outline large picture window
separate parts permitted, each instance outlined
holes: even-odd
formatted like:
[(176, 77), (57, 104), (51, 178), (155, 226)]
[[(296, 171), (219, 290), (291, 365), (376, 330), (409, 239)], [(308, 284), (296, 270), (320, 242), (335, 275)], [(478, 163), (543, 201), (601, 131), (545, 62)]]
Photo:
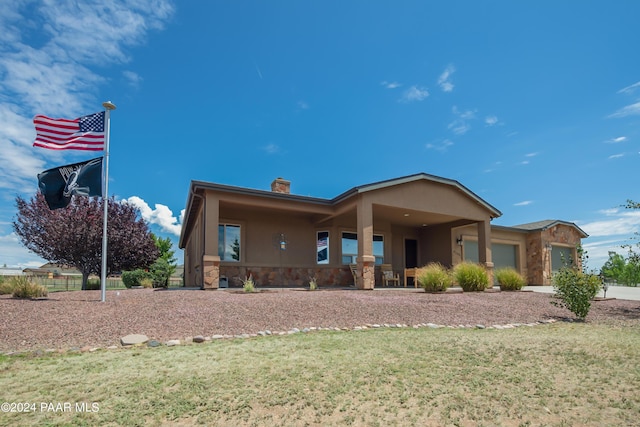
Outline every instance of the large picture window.
[[(342, 235), (342, 264), (355, 264), (357, 261), (357, 254), (358, 248), (357, 233), (343, 232)], [(375, 258), (375, 263), (379, 265), (384, 263), (384, 239), (382, 235), (373, 235), (373, 254)]]
[(240, 229), (240, 225), (224, 224), (219, 224), (218, 237), (218, 251), (221, 261), (240, 261), (240, 247), (241, 243)]

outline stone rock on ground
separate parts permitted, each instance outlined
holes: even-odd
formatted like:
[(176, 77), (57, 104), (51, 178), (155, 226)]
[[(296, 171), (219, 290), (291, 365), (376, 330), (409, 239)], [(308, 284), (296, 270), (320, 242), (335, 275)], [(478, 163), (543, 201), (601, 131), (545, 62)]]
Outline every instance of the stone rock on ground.
[(138, 334), (131, 334), (121, 338), (121, 344), (124, 346), (134, 345), (138, 344), (142, 344), (146, 343), (149, 339), (146, 335)]

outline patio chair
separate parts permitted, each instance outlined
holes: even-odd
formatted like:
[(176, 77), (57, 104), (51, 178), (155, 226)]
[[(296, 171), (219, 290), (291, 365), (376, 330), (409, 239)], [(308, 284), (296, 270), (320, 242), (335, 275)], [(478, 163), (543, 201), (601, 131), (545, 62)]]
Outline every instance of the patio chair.
[(349, 264), (350, 270), (352, 274), (354, 281), (354, 286), (357, 287), (357, 264)]
[(381, 267), (383, 286), (389, 286), (390, 282), (394, 286), (400, 286), (400, 277), (398, 273), (394, 273), (391, 264), (382, 264)]

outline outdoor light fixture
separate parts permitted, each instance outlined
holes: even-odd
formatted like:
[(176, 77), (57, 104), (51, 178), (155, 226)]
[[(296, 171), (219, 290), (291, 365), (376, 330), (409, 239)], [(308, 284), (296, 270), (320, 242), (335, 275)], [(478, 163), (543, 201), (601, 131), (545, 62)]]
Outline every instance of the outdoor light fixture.
[(457, 245), (462, 246), (463, 242), (463, 239), (461, 235), (460, 237), (456, 238), (456, 241)]

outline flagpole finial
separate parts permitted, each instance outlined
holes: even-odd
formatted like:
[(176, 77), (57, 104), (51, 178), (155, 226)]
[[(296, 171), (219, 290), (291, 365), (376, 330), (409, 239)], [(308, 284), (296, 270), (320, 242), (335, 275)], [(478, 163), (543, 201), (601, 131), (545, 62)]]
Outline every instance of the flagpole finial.
[(107, 101), (102, 103), (103, 107), (108, 110), (115, 110), (116, 108), (115, 103), (114, 105), (111, 101)]

